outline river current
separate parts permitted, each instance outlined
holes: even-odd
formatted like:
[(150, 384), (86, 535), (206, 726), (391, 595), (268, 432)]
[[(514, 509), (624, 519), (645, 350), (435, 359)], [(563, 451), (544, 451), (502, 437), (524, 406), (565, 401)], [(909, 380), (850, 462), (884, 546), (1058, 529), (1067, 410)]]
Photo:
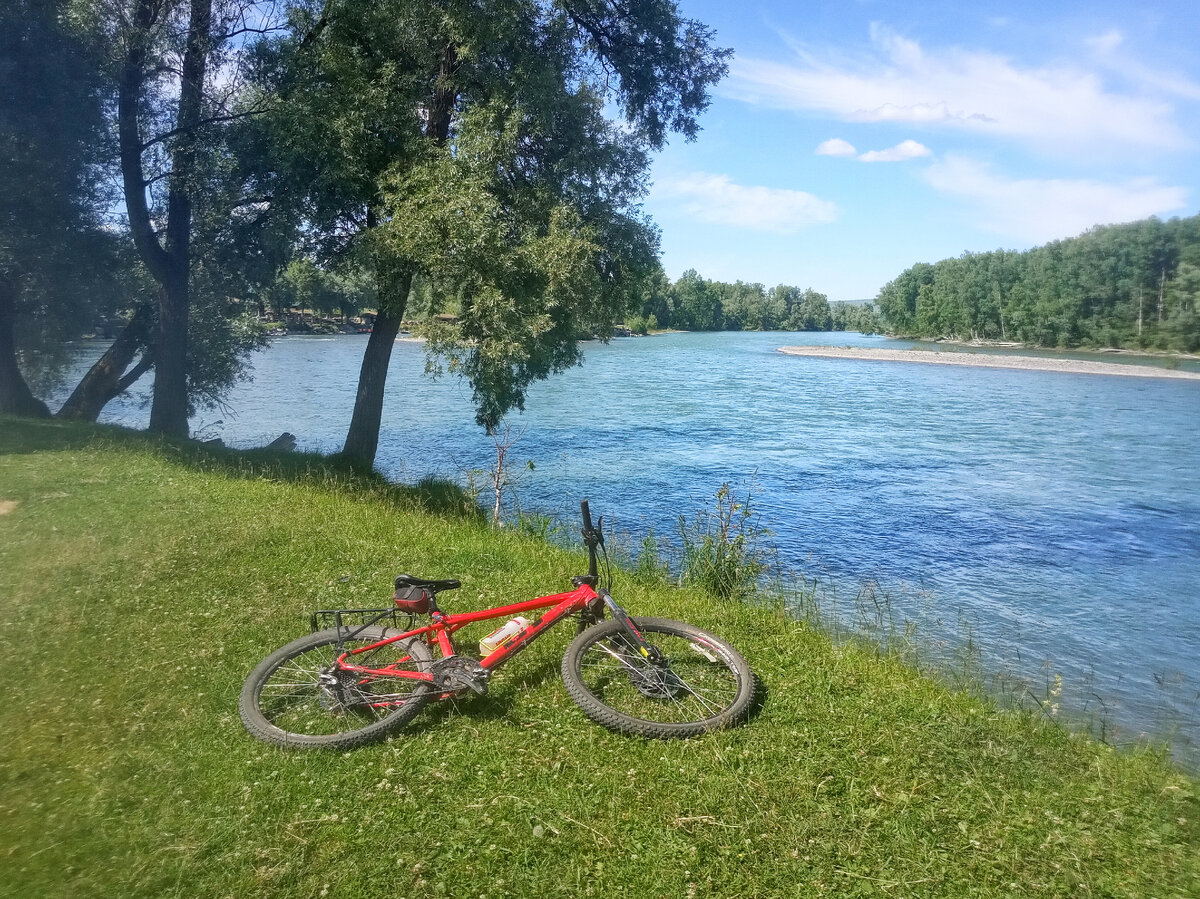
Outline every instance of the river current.
[[(826, 613), (896, 628), (915, 621), (917, 638), (949, 660), (969, 641), (987, 679), (1063, 714), (1085, 716), (1109, 738), (1133, 739), (1144, 733), (1172, 740), (1176, 756), (1195, 765), (1200, 744), (1200, 382), (794, 357), (776, 352), (789, 343), (905, 347), (902, 342), (849, 334), (689, 333), (587, 344), (584, 365), (536, 386), (511, 424), (524, 432), (511, 451), (519, 505), (573, 521), (583, 496), (636, 546), (649, 530), (668, 537), (726, 481), (751, 498), (783, 566), (817, 581)], [(260, 445), (289, 430), (304, 450), (337, 451), (348, 427), (365, 336), (283, 337), (254, 358), (254, 379), (230, 392), (227, 410), (204, 412), (191, 422), (198, 436), (219, 436), (234, 447)], [(460, 480), (493, 464), (494, 444), (474, 423), (469, 388), (453, 376), (430, 380), (421, 343), (400, 340), (394, 348), (377, 467), (394, 478), (411, 482), (431, 473)], [(102, 420), (144, 428), (148, 416), (143, 394), (110, 405)], [(1062, 675), (1062, 698), (1055, 692), (1054, 675)]]

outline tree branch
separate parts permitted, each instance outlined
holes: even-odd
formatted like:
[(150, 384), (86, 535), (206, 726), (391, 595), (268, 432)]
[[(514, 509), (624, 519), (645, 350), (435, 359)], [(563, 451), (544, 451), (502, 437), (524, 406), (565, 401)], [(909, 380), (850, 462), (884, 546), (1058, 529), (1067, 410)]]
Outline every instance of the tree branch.
[(124, 392), (153, 366), (153, 353), (152, 349), (146, 349), (135, 366), (117, 381), (114, 397)]
[(161, 134), (143, 143), (141, 148), (143, 152), (157, 144), (163, 143), (177, 136), (200, 128), (209, 125), (234, 121), (262, 114), (270, 108), (270, 103), (262, 106), (241, 112), (215, 116), (201, 119), (189, 125), (175, 128)]
[(152, 0), (138, 0), (133, 12), (129, 42), (118, 81), (118, 132), (121, 168), (126, 205), (132, 236), (141, 256), (154, 277), (161, 283), (167, 277), (168, 257), (153, 230), (146, 194), (147, 182), (143, 170), (140, 113), (139, 106), (145, 81), (147, 56), (146, 43), (157, 12), (157, 4)]

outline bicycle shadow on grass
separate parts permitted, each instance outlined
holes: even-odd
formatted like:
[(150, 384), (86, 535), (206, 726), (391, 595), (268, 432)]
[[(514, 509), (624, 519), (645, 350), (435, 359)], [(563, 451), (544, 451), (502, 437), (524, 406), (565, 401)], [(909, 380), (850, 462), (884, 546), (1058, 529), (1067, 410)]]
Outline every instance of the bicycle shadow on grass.
[[(427, 705), (420, 716), (404, 729), (410, 733), (424, 729), (448, 726), (457, 719), (472, 722), (509, 720), (516, 724), (523, 723), (512, 712), (522, 701), (522, 695), (551, 681), (561, 683), (559, 662), (548, 660), (517, 677), (497, 691), (481, 696), (466, 695)], [(769, 698), (769, 686), (760, 678), (756, 678), (753, 700), (738, 726), (749, 724), (761, 714)]]
[(527, 692), (559, 678), (559, 663), (554, 660), (547, 660), (523, 672), (482, 696), (475, 696), (469, 693), (448, 700), (427, 705), (420, 716), (409, 729), (420, 729), (422, 720), (425, 726), (442, 726), (457, 717), (478, 721), (491, 721), (510, 718), (512, 710), (517, 706)]

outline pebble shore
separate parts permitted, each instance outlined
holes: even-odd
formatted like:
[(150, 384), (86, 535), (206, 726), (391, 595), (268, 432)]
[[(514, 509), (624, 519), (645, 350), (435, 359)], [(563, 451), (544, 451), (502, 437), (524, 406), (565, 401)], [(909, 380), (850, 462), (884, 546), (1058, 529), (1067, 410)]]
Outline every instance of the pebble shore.
[(1188, 380), (1200, 380), (1200, 372), (1174, 370), (1153, 366), (1043, 357), (962, 352), (941, 352), (921, 350), (810, 346), (785, 346), (778, 351), (790, 355), (839, 359), (966, 366), (1097, 375)]

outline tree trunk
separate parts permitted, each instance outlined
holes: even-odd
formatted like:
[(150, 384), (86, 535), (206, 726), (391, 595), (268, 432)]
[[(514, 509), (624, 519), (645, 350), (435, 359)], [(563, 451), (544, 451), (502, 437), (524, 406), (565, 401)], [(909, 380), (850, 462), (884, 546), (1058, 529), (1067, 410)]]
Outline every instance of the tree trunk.
[(1003, 302), (1003, 298), (999, 283), (996, 283), (996, 295), (999, 317), (999, 322), (1002, 340), (1007, 340), (1006, 333), (1006, 328), (1004, 319)]
[[(152, 366), (150, 325), (153, 317), (153, 307), (147, 304), (139, 307), (113, 343), (100, 359), (89, 369), (58, 413), (56, 417), (95, 422), (106, 404), (128, 388)], [(135, 368), (126, 371), (140, 351), (142, 356)]]
[(404, 304), (401, 302), (399, 310), (386, 312), (381, 308), (375, 320), (363, 358), (352, 419), (343, 449), (342, 454), (357, 464), (372, 466), (377, 452), (386, 378), (391, 354), (404, 312)]
[(153, 432), (182, 437), (189, 435), (187, 384), (186, 380), (187, 326), (189, 303), (187, 279), (185, 275), (170, 280), (161, 290), (160, 296), (158, 329), (154, 347), (155, 373), (152, 404), (148, 429)]
[[(342, 454), (357, 464), (372, 466), (377, 452), (387, 371), (393, 346), (402, 322), (413, 280), (413, 272), (378, 271), (376, 275), (380, 296), (379, 308), (363, 358), (353, 414)], [(457, 90), (450, 81), (460, 66), (455, 45), (451, 41), (445, 45), (430, 105), (429, 118), (426, 124), (426, 137), (438, 144), (444, 144), (448, 137)], [(367, 230), (377, 227), (377, 214), (375, 208), (367, 207)]]
[(0, 413), (42, 418), (51, 417), (47, 405), (32, 394), (17, 363), (15, 335), (16, 303), (16, 287), (7, 279), (0, 278)]
[(180, 72), (179, 93), (170, 152), (165, 233), (161, 244), (148, 207), (143, 155), (148, 145), (141, 134), (149, 45), (164, 7), (155, 0), (137, 0), (132, 12), (126, 52), (118, 83), (118, 132), (124, 192), (132, 235), (140, 255), (160, 287), (159, 323), (154, 352), (156, 370), (149, 430), (176, 436), (188, 435), (187, 331), (190, 302), (190, 240), (192, 228), (192, 193), (196, 188), (197, 154), (208, 56), (212, 49), (212, 0), (191, 0), (186, 43)]

